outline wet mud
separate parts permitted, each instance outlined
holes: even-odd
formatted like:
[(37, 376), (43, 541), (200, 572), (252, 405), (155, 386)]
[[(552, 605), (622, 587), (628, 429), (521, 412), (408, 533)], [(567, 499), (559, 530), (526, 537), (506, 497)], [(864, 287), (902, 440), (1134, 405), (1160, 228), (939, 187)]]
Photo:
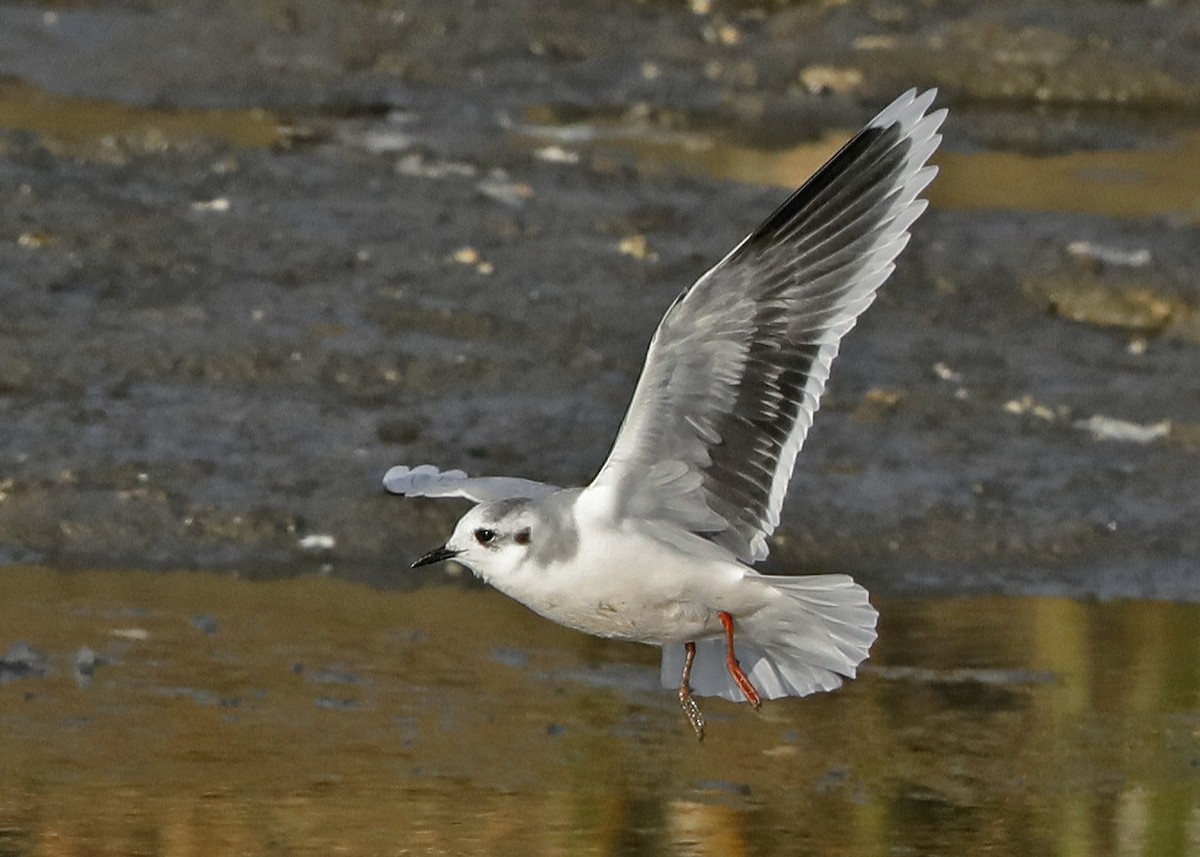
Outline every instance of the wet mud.
[(1193, 598), (1200, 413), (1195, 154), (1200, 66), (1190, 46), (1200, 26), (1190, 7), (1099, 2), (1083, 13), (982, 4), (934, 6), (576, 3), (547, 14), (534, 4), (312, 3), (6, 5), (0, 14), (0, 299), (0, 557), (72, 566), (211, 567), (264, 576), (316, 570), (378, 582), (441, 536), (460, 510), (385, 499), (377, 480), (390, 463), (429, 463), (583, 484), (603, 459), (631, 393), (651, 331), (664, 308), (882, 103), (907, 86), (939, 85), (951, 115), (932, 203), (893, 279), (843, 348), (772, 550), (776, 569), (846, 569), (882, 591), (987, 591)]

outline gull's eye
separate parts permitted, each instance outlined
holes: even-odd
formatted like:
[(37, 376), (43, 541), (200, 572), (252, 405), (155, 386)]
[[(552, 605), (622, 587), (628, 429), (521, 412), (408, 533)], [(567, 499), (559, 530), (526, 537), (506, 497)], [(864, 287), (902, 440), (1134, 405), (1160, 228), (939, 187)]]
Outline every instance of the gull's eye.
[(485, 545), (489, 543), (495, 539), (496, 533), (494, 530), (485, 528), (479, 528), (474, 531), (474, 536), (478, 543)]
[(531, 540), (531, 532), (529, 528), (525, 528), (516, 532), (513, 537), (514, 542), (519, 545), (528, 545)]

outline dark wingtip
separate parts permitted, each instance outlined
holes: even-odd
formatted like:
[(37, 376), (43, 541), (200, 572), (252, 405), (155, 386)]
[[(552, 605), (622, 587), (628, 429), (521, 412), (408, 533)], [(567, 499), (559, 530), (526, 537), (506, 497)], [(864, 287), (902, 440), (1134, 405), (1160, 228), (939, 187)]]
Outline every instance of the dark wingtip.
[(746, 250), (754, 250), (771, 245), (780, 233), (786, 230), (793, 221), (815, 203), (825, 190), (858, 167), (862, 161), (898, 145), (901, 140), (900, 130), (894, 122), (884, 127), (868, 126), (860, 131), (811, 177), (760, 224), (743, 245)]

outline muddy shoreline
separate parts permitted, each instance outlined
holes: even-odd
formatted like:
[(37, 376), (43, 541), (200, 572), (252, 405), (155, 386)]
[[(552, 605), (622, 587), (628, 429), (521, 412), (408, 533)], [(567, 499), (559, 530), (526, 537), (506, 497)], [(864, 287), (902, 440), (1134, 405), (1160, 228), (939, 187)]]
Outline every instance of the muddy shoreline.
[[(0, 11), (0, 359), (0, 560), (70, 567), (210, 568), (268, 577), (319, 571), (392, 587), (426, 581), (394, 572), (442, 536), (461, 509), (385, 498), (377, 482), (389, 464), (425, 462), (581, 484), (606, 455), (657, 319), (675, 294), (717, 259), (783, 196), (776, 174), (758, 184), (717, 179), (685, 162), (646, 170), (644, 143), (672, 135), (772, 153), (857, 126), (901, 88), (939, 84), (951, 112), (944, 143), (970, 190), (972, 157), (1003, 151), (1031, 159), (1114, 149), (1169, 156), (1175, 136), (1200, 126), (1200, 60), (1188, 46), (1200, 27), (1195, 10), (1100, 2), (1081, 15), (976, 4), (888, 15), (868, 5), (755, 7), (577, 3), (549, 14), (532, 5), (313, 3), (10, 5)], [(882, 592), (1005, 592), (1195, 600), (1200, 478), (1200, 200), (1145, 215), (1054, 210), (1053, 192), (1042, 210), (947, 203), (922, 219), (894, 277), (846, 343), (799, 467), (771, 559), (772, 570), (850, 570)], [(549, 114), (592, 137), (529, 143), (527, 126)], [(614, 117), (638, 145), (605, 142)], [(1009, 179), (981, 168), (977, 183), (1003, 185)], [(1103, 183), (1138, 182), (1109, 168)]]

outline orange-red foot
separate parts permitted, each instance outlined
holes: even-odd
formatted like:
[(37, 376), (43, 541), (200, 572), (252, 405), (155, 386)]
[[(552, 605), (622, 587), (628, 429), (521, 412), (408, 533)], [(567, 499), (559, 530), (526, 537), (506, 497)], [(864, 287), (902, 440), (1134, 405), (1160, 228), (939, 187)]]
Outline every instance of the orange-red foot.
[(695, 642), (689, 642), (685, 644), (686, 654), (686, 659), (679, 689), (679, 700), (685, 714), (699, 741), (703, 741), (704, 733), (704, 720), (699, 708), (691, 694), (690, 681), (690, 675), (696, 655)]
[(734, 619), (728, 612), (719, 611), (718, 616), (724, 628), (727, 645), (727, 666), (731, 675), (753, 708), (757, 710), (761, 707), (761, 697), (740, 666), (735, 654), (734, 645)]

